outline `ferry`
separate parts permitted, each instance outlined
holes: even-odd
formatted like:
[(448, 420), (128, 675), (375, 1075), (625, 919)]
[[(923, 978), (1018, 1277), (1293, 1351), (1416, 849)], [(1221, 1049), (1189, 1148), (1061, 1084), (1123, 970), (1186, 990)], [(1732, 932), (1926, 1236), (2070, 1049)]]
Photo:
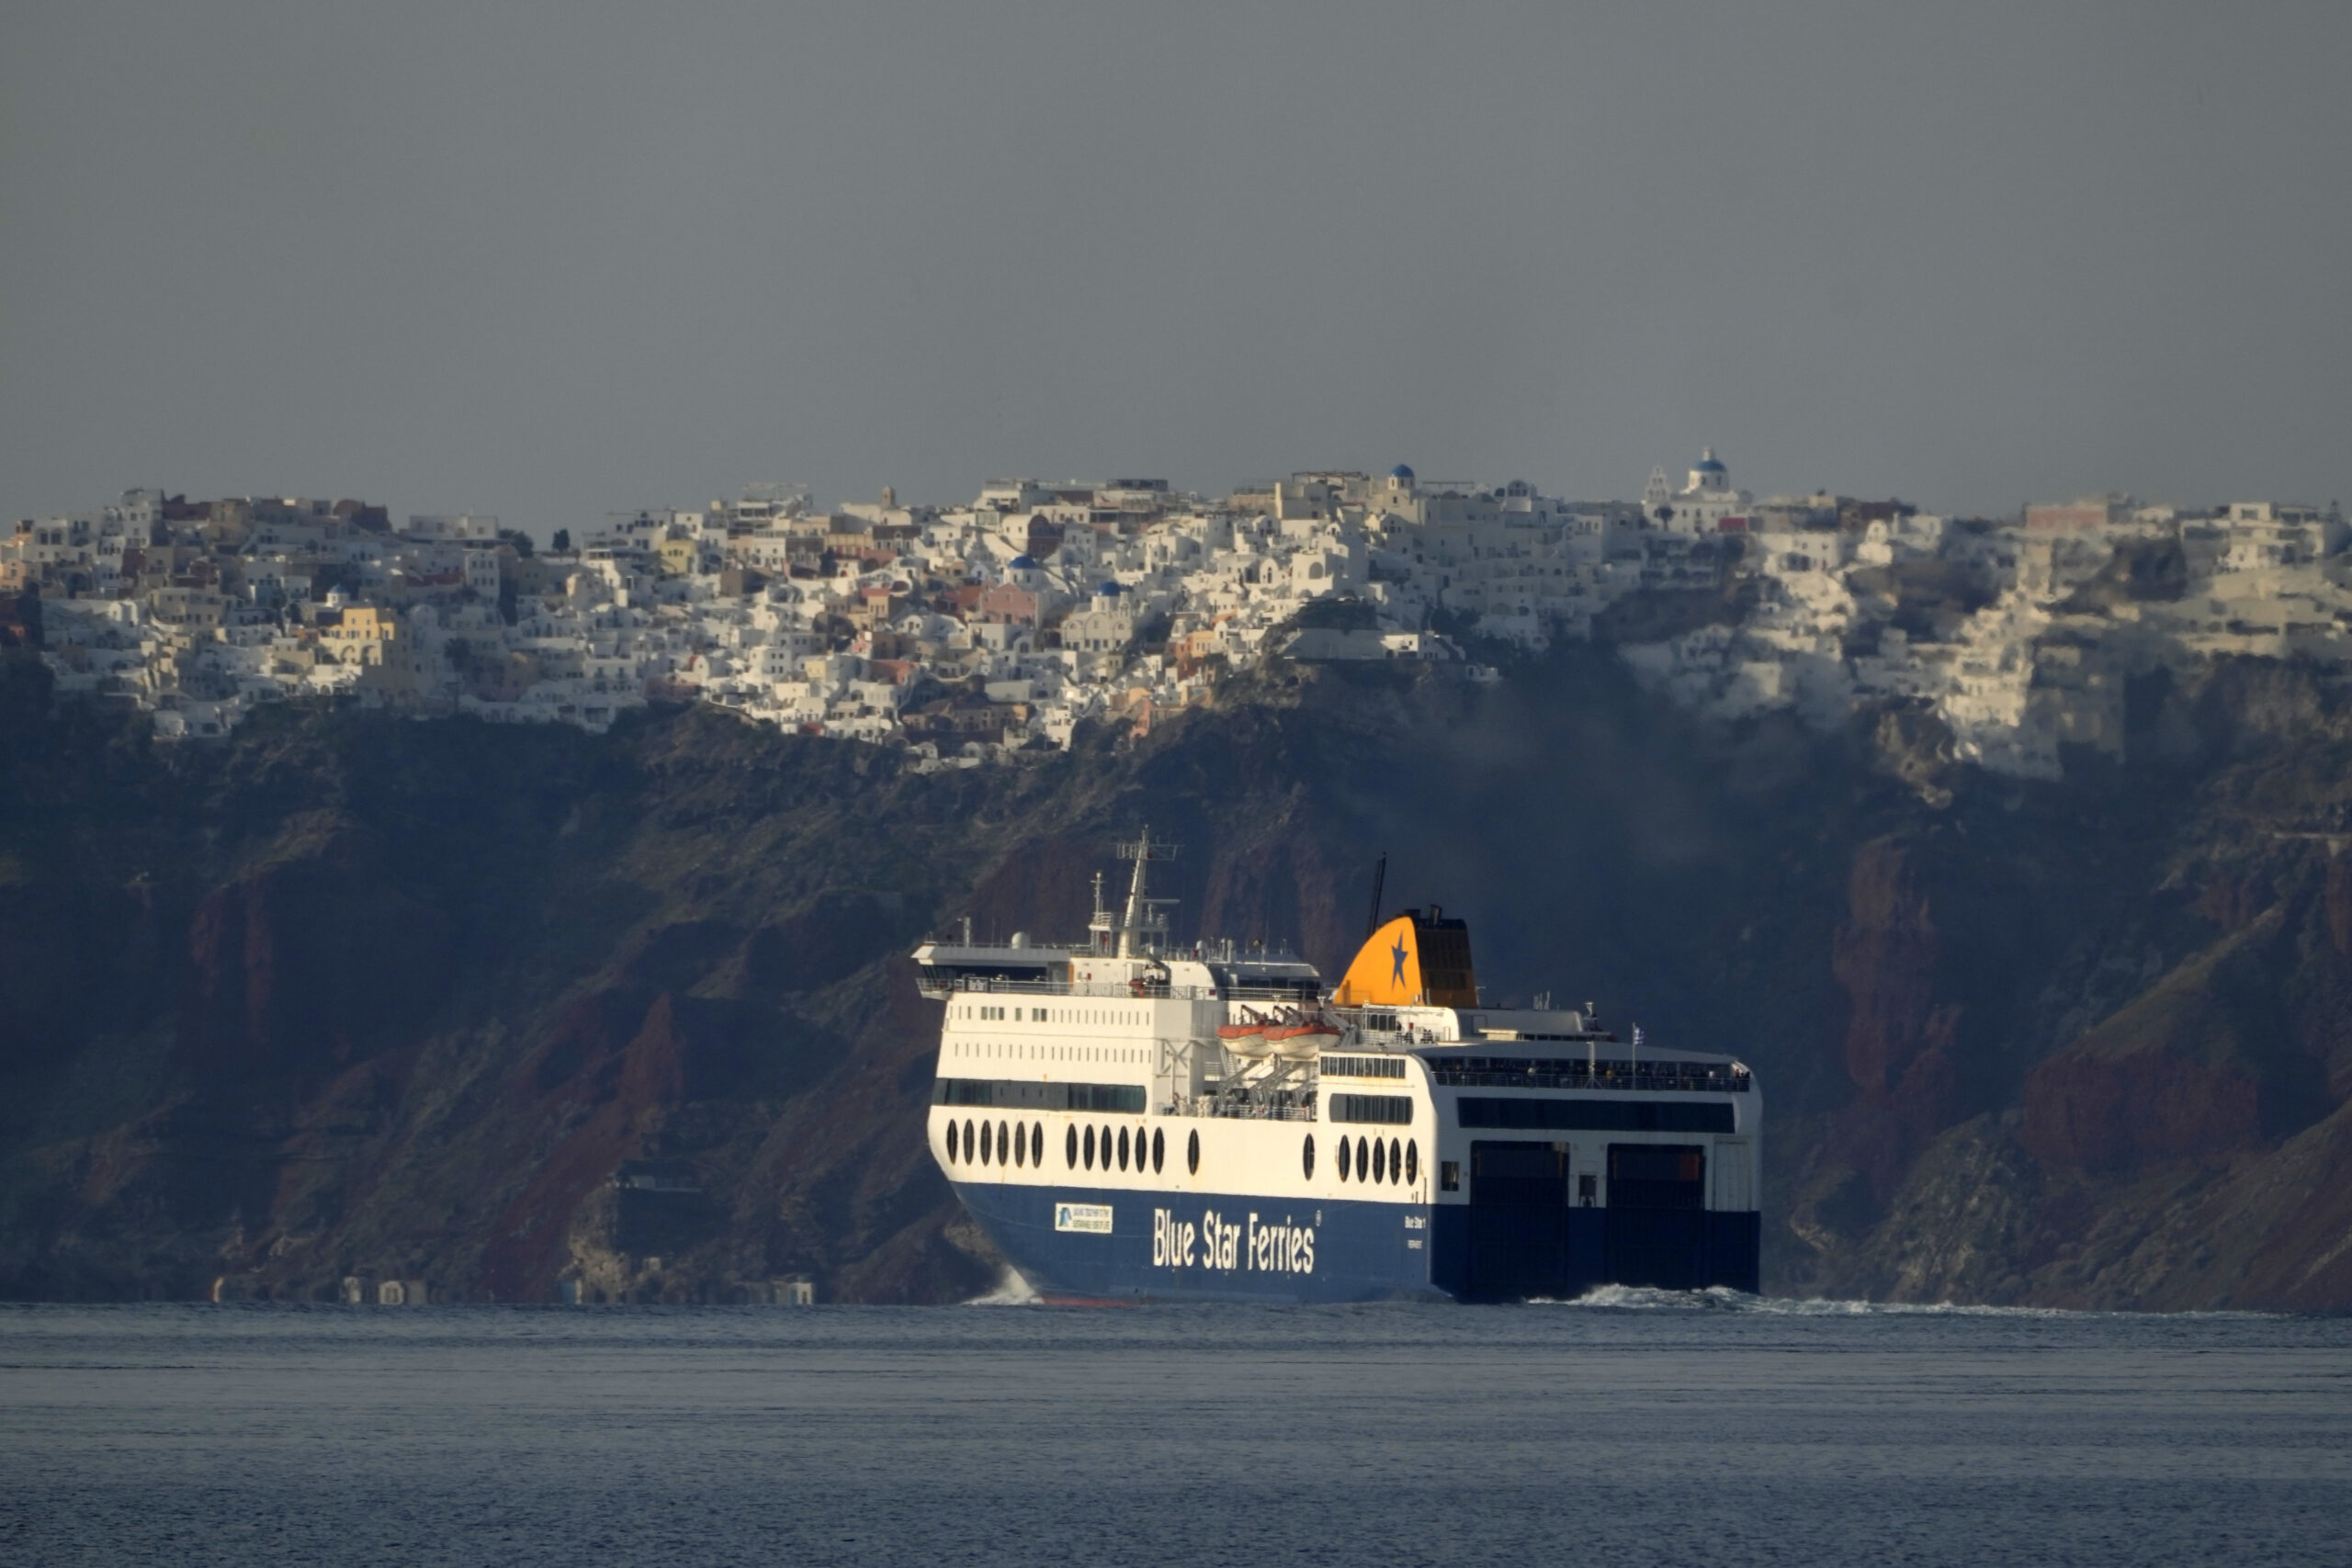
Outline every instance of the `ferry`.
[(1145, 833), (1117, 851), (1132, 866), (1124, 905), (1110, 908), (1099, 872), (1086, 941), (1054, 944), (1014, 932), (1005, 942), (931, 940), (914, 952), (922, 995), (945, 1005), (927, 1131), (932, 1153), (962, 1202), (1017, 1272), (1046, 1300), (1239, 1299), (1292, 1302), (1570, 1299), (1605, 1284), (1758, 1291), (1760, 1094), (1750, 1068), (1733, 1056), (1657, 1049), (1600, 1027), (1593, 1009), (1494, 1009), (1479, 1002), (1466, 922), (1430, 907), (1379, 919), (1335, 988), (1298, 956), (1223, 943), (1170, 944), (1166, 900), (1149, 895), (1148, 870), (1176, 852)]

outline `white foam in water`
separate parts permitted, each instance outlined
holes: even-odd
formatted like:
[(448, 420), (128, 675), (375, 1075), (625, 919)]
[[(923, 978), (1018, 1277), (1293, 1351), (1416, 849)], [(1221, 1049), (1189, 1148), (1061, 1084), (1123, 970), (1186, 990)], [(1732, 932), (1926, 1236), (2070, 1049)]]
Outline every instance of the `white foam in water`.
[[(1571, 1301), (1532, 1298), (1532, 1304), (1630, 1310), (1727, 1311), (1763, 1315), (1806, 1317), (1892, 1316), (1915, 1315), (2034, 1319), (2133, 1315), (2044, 1307), (1942, 1303), (1906, 1303), (1815, 1298), (1774, 1298), (1751, 1295), (1719, 1286), (1690, 1292), (1611, 1284), (1598, 1287)], [(2266, 1316), (2258, 1313), (2165, 1314), (2175, 1316)]]
[(966, 1302), (966, 1305), (987, 1306), (1033, 1304), (1039, 1301), (1038, 1292), (1015, 1270), (1007, 1266), (993, 1290)]

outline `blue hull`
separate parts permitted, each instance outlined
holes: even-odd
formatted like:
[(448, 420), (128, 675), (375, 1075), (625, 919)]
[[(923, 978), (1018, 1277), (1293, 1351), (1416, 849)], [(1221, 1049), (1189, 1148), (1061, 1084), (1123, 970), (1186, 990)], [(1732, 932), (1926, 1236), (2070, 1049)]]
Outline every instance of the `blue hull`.
[[(958, 1184), (957, 1195), (1011, 1263), (1035, 1290), (1049, 1297), (1102, 1300), (1140, 1299), (1238, 1300), (1298, 1303), (1445, 1297), (1430, 1280), (1429, 1207), (1355, 1201), (1292, 1204), (1243, 1195), (1160, 1193), (1012, 1184)], [(1110, 1211), (1108, 1232), (1057, 1228), (1065, 1207)]]
[(1715, 1285), (1757, 1292), (1760, 1215), (1690, 1210), (1534, 1209), (1327, 1201), (1299, 1204), (1242, 1195), (1152, 1193), (1125, 1190), (956, 1182), (957, 1195), (1010, 1262), (1040, 1293), (1057, 1298), (1238, 1300), (1298, 1303), (1418, 1299), (1505, 1300), (1536, 1296), (1566, 1298), (1610, 1282), (1694, 1290)]
[(1449, 1294), (1463, 1300), (1571, 1299), (1601, 1285), (1633, 1285), (1687, 1291), (1718, 1286), (1760, 1294), (1760, 1213), (1686, 1209), (1448, 1205), (1438, 1210), (1433, 1221), (1432, 1277)]

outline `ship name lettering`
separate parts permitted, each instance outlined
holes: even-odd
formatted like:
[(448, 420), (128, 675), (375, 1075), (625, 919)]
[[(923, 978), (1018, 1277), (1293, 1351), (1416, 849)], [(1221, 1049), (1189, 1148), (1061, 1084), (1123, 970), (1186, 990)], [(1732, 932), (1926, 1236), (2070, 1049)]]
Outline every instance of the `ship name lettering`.
[(1281, 1223), (1261, 1224), (1259, 1216), (1254, 1213), (1248, 1215), (1250, 1267), (1263, 1271), (1306, 1273), (1313, 1272), (1314, 1235), (1313, 1228), (1297, 1226), (1286, 1215)]
[(1227, 1224), (1215, 1210), (1204, 1213), (1203, 1229), (1207, 1249), (1206, 1266), (1227, 1270), (1237, 1268), (1241, 1260), (1239, 1247), (1241, 1226)]
[(1181, 1268), (1192, 1266), (1198, 1235), (1197, 1228), (1190, 1223), (1177, 1222), (1169, 1210), (1154, 1209), (1152, 1264), (1157, 1267)]
[(1304, 1274), (1315, 1271), (1315, 1227), (1296, 1224), (1287, 1214), (1278, 1222), (1266, 1221), (1250, 1212), (1240, 1224), (1230, 1223), (1216, 1210), (1204, 1210), (1197, 1224), (1178, 1220), (1170, 1210), (1155, 1208), (1152, 1224), (1152, 1266), (1176, 1269), (1198, 1267), (1228, 1271), (1237, 1269)]

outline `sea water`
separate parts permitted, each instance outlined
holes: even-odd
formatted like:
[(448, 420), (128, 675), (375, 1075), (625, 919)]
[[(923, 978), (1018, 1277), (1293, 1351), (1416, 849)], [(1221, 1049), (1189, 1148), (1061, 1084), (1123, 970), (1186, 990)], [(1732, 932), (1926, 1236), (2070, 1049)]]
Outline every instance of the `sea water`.
[(148, 1563), (1242, 1564), (2312, 1564), (2352, 1562), (2352, 1319), (1874, 1308), (1617, 1291), (1579, 1303), (1511, 1306), (743, 1309), (245, 1306), (0, 1307), (0, 1563)]

